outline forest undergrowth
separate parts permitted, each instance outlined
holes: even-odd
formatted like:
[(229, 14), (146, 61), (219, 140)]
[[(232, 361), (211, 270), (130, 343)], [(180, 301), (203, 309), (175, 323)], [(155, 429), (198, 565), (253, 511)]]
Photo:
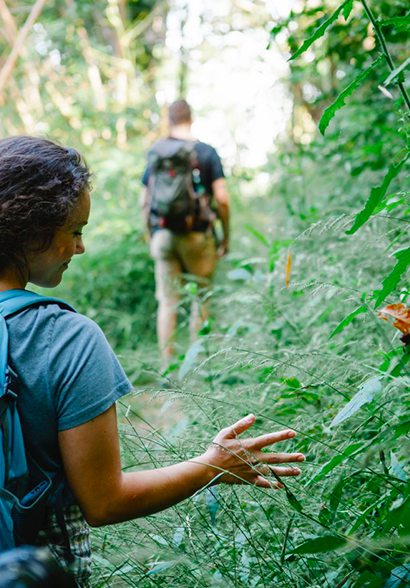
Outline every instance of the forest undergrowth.
[[(251, 412), (257, 416), (253, 435), (291, 426), (299, 435), (280, 450), (302, 451), (308, 456), (300, 478), (287, 480), (285, 490), (267, 490), (246, 486), (212, 486), (164, 513), (115, 526), (94, 530), (94, 586), (114, 588), (168, 586), (175, 588), (254, 587), (273, 588), (404, 588), (410, 585), (410, 420), (409, 351), (403, 349), (399, 331), (378, 316), (383, 305), (408, 302), (409, 226), (409, 101), (405, 79), (410, 21), (407, 3), (400, 0), (377, 3), (344, 1), (306, 8), (273, 28), (272, 38), (286, 30), (286, 44), (293, 54), (289, 82), (295, 91), (293, 135), (279, 145), (264, 170), (241, 170), (229, 181), (234, 203), (233, 242), (229, 256), (222, 262), (210, 298), (212, 320), (203, 328), (196, 343), (190, 346), (185, 335), (189, 301), (200, 295), (194, 282), (184, 285), (177, 359), (168, 374), (168, 387), (160, 386), (154, 329), (155, 313), (153, 267), (138, 219), (137, 200), (143, 163), (142, 137), (136, 137), (132, 150), (95, 153), (91, 164), (99, 169), (96, 196), (98, 216), (90, 230), (90, 251), (71, 269), (58, 293), (101, 324), (135, 386), (135, 393), (121, 402), (120, 429), (125, 470), (164, 466), (200, 454), (220, 428)], [(327, 137), (295, 131), (307, 112)], [(260, 177), (269, 178), (265, 188), (257, 188)], [(302, 106), (297, 101), (307, 88), (307, 97)], [(337, 86), (332, 88), (325, 90), (330, 77)]]
[[(410, 573), (409, 556), (409, 399), (408, 375), (401, 363), (403, 351), (394, 328), (379, 319), (370, 299), (393, 264), (387, 255), (393, 241), (405, 240), (405, 219), (385, 214), (375, 218), (353, 237), (345, 235), (355, 216), (341, 212), (353, 208), (373, 178), (365, 174), (353, 184), (342, 168), (338, 173), (330, 157), (319, 177), (311, 159), (303, 154), (298, 161), (298, 175), (288, 168), (268, 199), (261, 196), (239, 206), (236, 213), (234, 247), (219, 273), (212, 293), (212, 321), (169, 373), (170, 389), (160, 389), (154, 385), (139, 386), (141, 376), (150, 382), (158, 363), (137, 352), (135, 397), (122, 405), (121, 429), (123, 453), (127, 469), (157, 467), (198, 455), (221, 427), (252, 411), (257, 417), (254, 434), (289, 426), (298, 432), (297, 440), (286, 448), (307, 453), (307, 460), (300, 479), (287, 481), (283, 492), (244, 487), (208, 487), (192, 498), (162, 514), (94, 532), (94, 541), (98, 546), (96, 562), (96, 586), (305, 586), (314, 587), (405, 586)], [(185, 305), (195, 293), (194, 285), (185, 289)], [(286, 282), (290, 254), (292, 260), (288, 288)], [(357, 315), (343, 320), (359, 307)]]

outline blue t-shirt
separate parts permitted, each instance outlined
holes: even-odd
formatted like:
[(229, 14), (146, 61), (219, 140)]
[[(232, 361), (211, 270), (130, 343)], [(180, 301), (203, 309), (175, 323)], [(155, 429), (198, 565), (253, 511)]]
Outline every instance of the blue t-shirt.
[[(91, 320), (84, 316), (62, 308), (56, 304), (46, 304), (29, 308), (6, 319), (9, 335), (9, 365), (18, 375), (19, 383), (18, 405), (27, 449), (43, 470), (52, 476), (61, 468), (62, 462), (58, 442), (58, 432), (78, 426), (93, 419), (107, 410), (121, 397), (131, 391), (132, 387), (100, 328)], [(71, 501), (69, 492), (66, 501)]]

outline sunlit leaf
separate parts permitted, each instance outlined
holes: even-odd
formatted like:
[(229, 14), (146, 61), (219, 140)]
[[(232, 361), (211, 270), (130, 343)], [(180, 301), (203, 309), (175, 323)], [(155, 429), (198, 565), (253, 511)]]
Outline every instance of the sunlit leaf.
[(382, 388), (379, 377), (374, 377), (366, 382), (360, 387), (359, 391), (343, 408), (333, 420), (330, 427), (333, 427), (340, 424), (358, 411), (363, 405), (372, 401), (375, 394), (379, 393)]
[(331, 24), (338, 18), (339, 14), (343, 11), (346, 19), (346, 14), (349, 15), (352, 7), (352, 0), (345, 0), (341, 6), (325, 21), (318, 27), (312, 36), (305, 40), (301, 47), (291, 56), (289, 60), (294, 60), (307, 50), (316, 40), (323, 36), (326, 31)]
[(173, 536), (173, 542), (176, 547), (178, 547), (181, 545), (184, 535), (184, 530), (185, 532), (184, 526), (179, 526), (175, 531), (174, 535)]
[(330, 338), (342, 331), (343, 329), (353, 321), (355, 317), (362, 313), (365, 313), (367, 310), (367, 305), (363, 305), (357, 308), (344, 318), (335, 329), (330, 336)]
[(407, 481), (407, 476), (393, 451), (391, 453), (391, 471), (395, 477), (405, 482)]
[(169, 561), (165, 562), (159, 562), (149, 571), (148, 571), (146, 575), (153, 575), (161, 572), (176, 564), (178, 562), (174, 561)]
[(240, 268), (229, 271), (227, 275), (228, 279), (233, 280), (248, 281), (252, 278), (252, 274), (247, 270), (244, 268)]
[(207, 509), (210, 515), (212, 525), (216, 525), (216, 515), (220, 507), (218, 488), (216, 486), (206, 489), (206, 503)]
[(199, 339), (190, 347), (187, 353), (179, 371), (179, 380), (182, 380), (187, 374), (194, 366), (198, 355), (204, 350), (201, 339)]
[(326, 552), (333, 551), (345, 545), (347, 540), (341, 537), (329, 535), (329, 536), (318, 537), (307, 541), (297, 547), (290, 552), (292, 554), (311, 554), (322, 553)]
[(345, 233), (350, 235), (356, 232), (369, 218), (372, 215), (376, 208), (381, 202), (386, 194), (387, 190), (391, 183), (398, 175), (409, 156), (409, 152), (406, 155), (397, 165), (391, 164), (387, 173), (384, 178), (382, 183), (380, 186), (372, 187), (369, 199), (366, 203), (364, 208), (356, 217), (353, 226)]
[(396, 264), (390, 274), (382, 282), (383, 287), (381, 291), (374, 293), (374, 298), (376, 298), (375, 307), (378, 307), (385, 299), (389, 294), (395, 290), (400, 281), (401, 277), (406, 271), (410, 263), (410, 247), (394, 252), (394, 256), (397, 260)]
[(373, 70), (384, 59), (384, 55), (381, 55), (364, 71), (355, 78), (348, 87), (343, 90), (336, 99), (324, 112), (319, 123), (319, 130), (323, 136), (330, 122), (337, 112), (345, 103), (345, 99), (353, 93), (368, 76)]
[(405, 588), (410, 587), (410, 564), (404, 564), (404, 565), (394, 568), (391, 572), (390, 576), (382, 588)]
[(250, 559), (245, 550), (243, 550), (239, 569), (239, 575), (241, 582), (245, 585), (247, 585), (249, 579), (250, 571)]
[(408, 67), (410, 66), (410, 57), (404, 61), (400, 66), (391, 72), (391, 73), (385, 81), (384, 84), (386, 86), (390, 84), (398, 75)]

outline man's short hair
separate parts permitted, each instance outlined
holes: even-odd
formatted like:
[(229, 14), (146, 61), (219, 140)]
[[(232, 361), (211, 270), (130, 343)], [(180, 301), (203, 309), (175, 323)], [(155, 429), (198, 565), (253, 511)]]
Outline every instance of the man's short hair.
[(191, 109), (189, 105), (185, 100), (181, 99), (173, 102), (169, 107), (168, 112), (169, 120), (171, 125), (177, 125), (191, 122)]

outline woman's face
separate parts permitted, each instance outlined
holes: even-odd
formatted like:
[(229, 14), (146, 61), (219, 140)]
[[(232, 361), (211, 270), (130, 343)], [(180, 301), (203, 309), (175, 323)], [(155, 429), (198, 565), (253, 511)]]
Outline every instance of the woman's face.
[(87, 224), (90, 211), (90, 196), (88, 190), (85, 191), (62, 227), (58, 229), (50, 246), (47, 250), (39, 254), (33, 254), (28, 262), (28, 281), (42, 287), (55, 287), (61, 282), (63, 273), (68, 267), (68, 265), (74, 255), (84, 253), (85, 249), (82, 239), (82, 229)]

